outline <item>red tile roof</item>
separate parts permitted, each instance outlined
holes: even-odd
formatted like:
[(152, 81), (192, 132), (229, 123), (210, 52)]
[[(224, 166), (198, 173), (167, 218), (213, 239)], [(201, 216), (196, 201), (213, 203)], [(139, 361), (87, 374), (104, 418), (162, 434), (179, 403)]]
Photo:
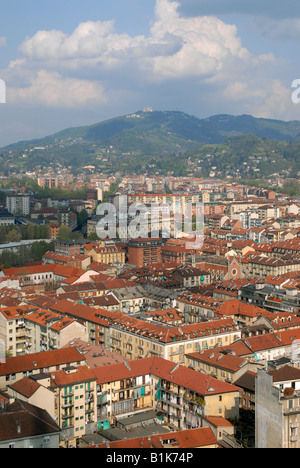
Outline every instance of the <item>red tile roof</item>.
[[(60, 430), (58, 426), (46, 411), (24, 401), (18, 400), (4, 408), (6, 409), (0, 412), (0, 441), (4, 441), (22, 439), (49, 434), (59, 434)], [(18, 422), (22, 432), (18, 432), (18, 426), (15, 421), (19, 421)]]
[(28, 377), (26, 377), (8, 386), (10, 388), (29, 399), (41, 386), (41, 385), (32, 379)]
[(216, 308), (215, 313), (220, 316), (224, 315), (225, 316), (240, 316), (257, 317), (265, 314), (267, 311), (254, 305), (243, 302), (236, 299), (226, 301), (220, 306)]
[(227, 383), (180, 365), (175, 365), (170, 361), (157, 357), (151, 357), (130, 361), (126, 364), (124, 363), (107, 366), (104, 368), (92, 369), (97, 379), (97, 383), (101, 384), (139, 376), (151, 374), (157, 377), (176, 384), (202, 395), (206, 396), (223, 393), (235, 392), (239, 391), (238, 387)]
[(0, 376), (33, 370), (37, 370), (65, 364), (68, 364), (80, 362), (85, 362), (84, 356), (79, 353), (76, 348), (71, 347), (66, 349), (61, 349), (31, 354), (8, 358), (7, 358), (5, 363), (0, 363)]
[(70, 372), (66, 370), (66, 369), (51, 373), (51, 387), (62, 387), (76, 384), (82, 382), (96, 381), (96, 378), (91, 369), (85, 366), (80, 366), (82, 367), (77, 367), (75, 371)]
[(228, 353), (225, 353), (219, 350), (219, 348), (215, 348), (213, 349), (206, 350), (203, 352), (199, 352), (186, 354), (186, 357), (195, 360), (200, 361), (214, 367), (229, 370), (233, 372), (237, 372), (246, 361), (245, 359), (236, 355)]
[(147, 449), (153, 449), (166, 448), (170, 449), (174, 448), (187, 449), (202, 447), (209, 447), (213, 446), (217, 447), (218, 445), (217, 441), (211, 429), (207, 427), (199, 428), (165, 433), (161, 434), (155, 434), (148, 436), (126, 439), (115, 441), (111, 441), (108, 443), (103, 443), (86, 447), (83, 448), (106, 448), (109, 446), (110, 449), (136, 449), (140, 448)]

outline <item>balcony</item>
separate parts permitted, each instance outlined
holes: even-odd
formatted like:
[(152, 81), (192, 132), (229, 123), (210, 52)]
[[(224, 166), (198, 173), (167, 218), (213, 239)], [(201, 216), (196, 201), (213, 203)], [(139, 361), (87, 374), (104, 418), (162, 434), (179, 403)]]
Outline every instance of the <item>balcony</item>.
[(85, 409), (85, 413), (88, 414), (94, 413), (95, 410), (94, 407), (89, 407)]
[(160, 383), (156, 385), (156, 389), (159, 390), (161, 390), (170, 394), (177, 396), (182, 396), (183, 394), (182, 390), (180, 390), (179, 386), (167, 383)]
[(129, 412), (133, 412), (135, 409), (135, 404), (133, 399), (128, 399), (126, 400), (113, 402), (112, 411), (113, 414), (115, 415), (124, 414)]
[(26, 335), (25, 337), (24, 333), (19, 333), (21, 334), (16, 335), (16, 342), (21, 342), (26, 341)]
[(108, 394), (104, 394), (106, 395), (98, 395), (97, 398), (97, 405), (103, 405), (108, 403)]
[(63, 422), (62, 429), (62, 430), (60, 434), (60, 441), (65, 441), (74, 439), (74, 427), (72, 426), (66, 426)]
[(71, 407), (75, 404), (72, 402), (68, 402), (70, 403), (66, 403), (62, 405), (62, 409), (72, 408)]
[(192, 404), (194, 407), (195, 408), (199, 407), (203, 408), (205, 405), (205, 400), (203, 397), (186, 392), (183, 396), (183, 398), (188, 404)]
[(109, 412), (106, 410), (102, 411), (99, 411), (97, 414), (97, 419), (100, 423), (101, 420), (107, 420), (109, 417)]
[(93, 402), (94, 400), (94, 391), (92, 390), (87, 390), (85, 394), (85, 403)]
[(74, 411), (71, 411), (71, 412), (63, 414), (62, 414), (61, 418), (62, 416), (62, 419), (66, 419), (73, 418), (74, 416)]

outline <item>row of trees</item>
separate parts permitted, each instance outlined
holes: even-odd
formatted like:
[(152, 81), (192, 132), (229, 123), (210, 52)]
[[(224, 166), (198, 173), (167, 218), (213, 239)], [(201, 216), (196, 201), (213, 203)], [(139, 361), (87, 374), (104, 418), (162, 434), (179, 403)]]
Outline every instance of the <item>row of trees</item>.
[(13, 251), (4, 251), (0, 256), (0, 269), (6, 268), (13, 267), (20, 267), (24, 266), (27, 262), (41, 261), (44, 254), (49, 251), (54, 251), (54, 242), (48, 243), (44, 241), (39, 242), (34, 242), (31, 247), (21, 246), (18, 251), (18, 254)]
[(0, 226), (0, 235), (1, 243), (14, 242), (19, 242), (23, 240), (31, 240), (50, 239), (51, 235), (50, 226), (46, 224), (44, 225), (39, 225), (30, 224), (26, 225), (22, 225)]

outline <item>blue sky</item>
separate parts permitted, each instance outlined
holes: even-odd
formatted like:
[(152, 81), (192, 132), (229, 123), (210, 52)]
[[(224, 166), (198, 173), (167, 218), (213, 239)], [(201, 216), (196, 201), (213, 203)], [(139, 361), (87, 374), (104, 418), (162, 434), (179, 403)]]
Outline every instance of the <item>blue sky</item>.
[(286, 120), (300, 120), (300, 106), (291, 102), (291, 82), (300, 77), (299, 43), (300, 35), (300, 9), (298, 0), (243, 0), (92, 0), (55, 0), (51, 2), (32, 0), (1, 0), (0, 31), (0, 78), (5, 81), (7, 88), (7, 104), (0, 104), (0, 147), (18, 141), (41, 137), (69, 127), (91, 124), (120, 115), (134, 112), (149, 104), (155, 110), (178, 110), (203, 118), (219, 113), (244, 114)]

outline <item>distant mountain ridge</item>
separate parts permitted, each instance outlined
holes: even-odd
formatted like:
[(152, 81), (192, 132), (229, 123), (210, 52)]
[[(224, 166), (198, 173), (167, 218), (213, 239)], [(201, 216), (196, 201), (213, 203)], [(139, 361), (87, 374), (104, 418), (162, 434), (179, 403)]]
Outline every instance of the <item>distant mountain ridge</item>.
[(15, 143), (2, 148), (1, 151), (21, 145), (49, 144), (58, 139), (81, 138), (85, 141), (108, 143), (115, 138), (133, 131), (145, 133), (159, 131), (166, 131), (181, 139), (201, 143), (221, 143), (231, 136), (250, 135), (272, 139), (291, 141), (300, 138), (300, 121), (286, 121), (260, 118), (256, 118), (250, 115), (243, 115), (235, 116), (227, 114), (220, 114), (205, 118), (198, 118), (179, 111), (160, 111), (146, 112), (140, 111), (133, 114), (118, 117), (88, 126), (76, 127), (63, 130), (55, 134), (42, 138)]
[[(69, 128), (47, 137), (13, 144), (0, 149), (0, 171), (6, 173), (10, 167), (34, 169), (38, 165), (46, 166), (55, 161), (72, 167), (79, 168), (87, 164), (93, 164), (101, 169), (106, 169), (110, 166), (111, 171), (119, 163), (126, 167), (127, 161), (149, 159), (154, 158), (154, 163), (182, 155), (206, 145), (222, 144), (230, 138), (235, 137), (251, 136), (270, 141), (286, 142), (290, 145), (298, 145), (300, 141), (300, 121), (286, 121), (258, 118), (248, 115), (235, 116), (227, 114), (221, 114), (201, 119), (179, 111), (156, 111), (150, 112), (138, 111), (138, 112), (110, 119), (88, 126)], [(103, 160), (108, 162), (104, 165)]]

